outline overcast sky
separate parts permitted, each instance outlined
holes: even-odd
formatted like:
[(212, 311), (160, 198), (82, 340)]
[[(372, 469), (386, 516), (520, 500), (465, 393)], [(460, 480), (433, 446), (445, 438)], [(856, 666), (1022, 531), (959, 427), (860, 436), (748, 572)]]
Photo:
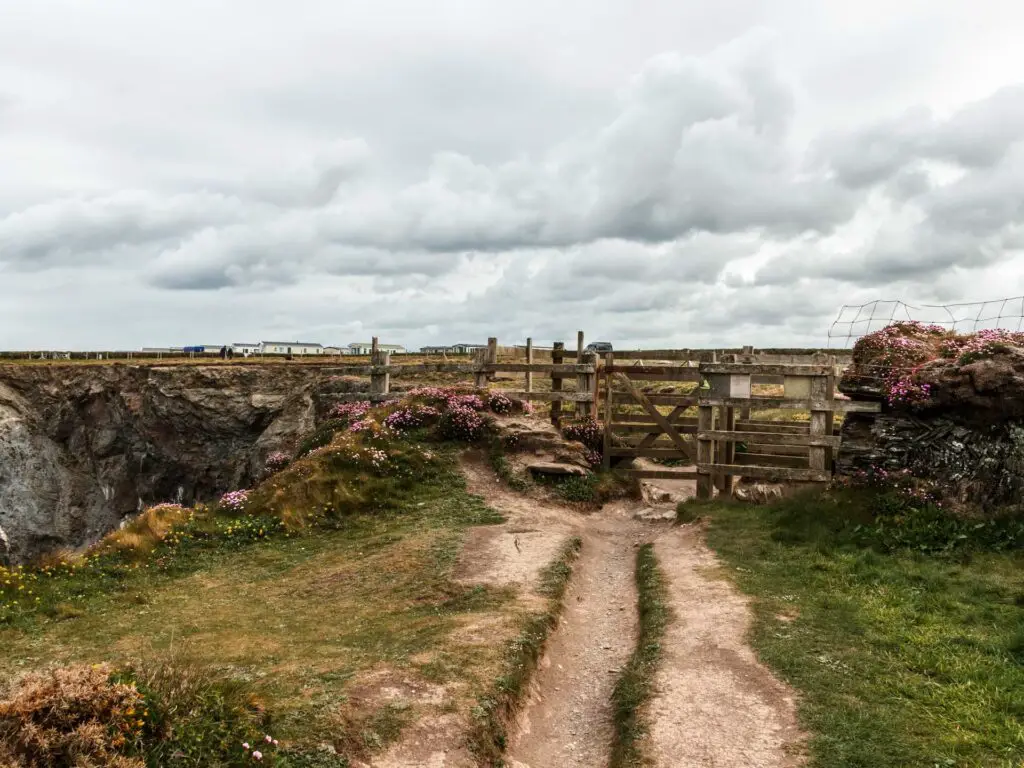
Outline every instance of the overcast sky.
[(284, 338), (346, 344), (375, 335), (395, 343), (574, 339), (577, 328), (621, 346), (823, 345), (839, 306), (890, 297), (918, 303), (972, 301), (1024, 294), (1024, 7), (1018, 0), (718, 0), (519, 0), (294, 0), (0, 0), (0, 348), (121, 348)]

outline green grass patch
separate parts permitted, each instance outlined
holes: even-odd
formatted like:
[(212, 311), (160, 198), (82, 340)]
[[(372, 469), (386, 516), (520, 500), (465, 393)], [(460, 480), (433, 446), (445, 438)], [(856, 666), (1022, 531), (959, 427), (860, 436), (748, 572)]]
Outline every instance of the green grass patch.
[(548, 599), (547, 609), (543, 612), (533, 613), (523, 617), (519, 634), (506, 646), (500, 673), (487, 693), (479, 698), (473, 710), (474, 723), (469, 736), (469, 747), (481, 765), (498, 767), (504, 765), (502, 757), (507, 747), (507, 728), (524, 697), (527, 685), (536, 667), (550, 632), (555, 628), (563, 606), (564, 593), (572, 573), (572, 566), (582, 545), (580, 538), (572, 538), (565, 545), (557, 558), (543, 570), (537, 592)]
[(751, 638), (760, 656), (800, 692), (800, 718), (810, 733), (811, 765), (821, 768), (972, 766), (1002, 768), (1021, 766), (1024, 754), (1024, 555), (1018, 550), (993, 551), (1007, 540), (988, 524), (979, 529), (929, 509), (895, 503), (890, 496), (854, 489), (799, 496), (770, 506), (701, 505), (711, 521), (708, 541), (730, 568), (740, 588), (755, 597), (756, 624)]
[[(381, 667), (415, 674), (419, 665), (444, 660), (447, 679), (465, 683), (465, 694), (451, 705), (468, 712), (477, 691), (485, 690), (504, 661), (500, 642), (493, 649), (454, 639), (463, 623), (521, 615), (513, 590), (463, 586), (451, 579), (466, 527), (503, 521), (478, 498), (468, 494), (451, 452), (438, 446), (427, 470), (412, 477), (353, 477), (335, 468), (335, 482), (351, 487), (351, 498), (363, 500), (355, 509), (321, 507), (314, 523), (289, 531), (280, 514), (196, 517), (155, 541), (142, 559), (137, 548), (98, 553), (87, 560), (6, 572), (6, 611), (0, 624), (0, 681), (53, 664), (107, 662), (152, 693), (150, 713), (159, 718), (143, 751), (148, 765), (234, 765), (234, 743), (271, 733), (282, 742), (276, 764), (284, 766), (344, 766), (347, 749), (375, 750), (395, 739), (415, 710), (376, 708), (367, 718), (343, 719), (350, 683)], [(284, 503), (300, 494), (327, 499), (310, 482), (326, 489), (328, 468), (296, 466), (295, 472), (306, 472), (305, 483), (279, 483)], [(203, 702), (201, 718), (170, 705), (181, 697), (163, 695), (183, 683), (176, 658), (188, 655), (189, 701)], [(253, 496), (275, 506), (273, 481)], [(337, 755), (316, 748), (324, 742), (335, 747)], [(254, 701), (252, 712), (236, 703)], [(188, 755), (171, 761), (167, 754)]]
[(654, 677), (662, 654), (662, 640), (670, 617), (665, 580), (659, 568), (652, 544), (645, 544), (637, 552), (635, 575), (638, 592), (639, 631), (636, 649), (617, 680), (612, 695), (615, 730), (615, 740), (612, 747), (610, 768), (638, 768), (650, 764), (645, 759), (642, 748), (642, 740), (647, 731), (643, 718), (642, 708), (650, 695)]

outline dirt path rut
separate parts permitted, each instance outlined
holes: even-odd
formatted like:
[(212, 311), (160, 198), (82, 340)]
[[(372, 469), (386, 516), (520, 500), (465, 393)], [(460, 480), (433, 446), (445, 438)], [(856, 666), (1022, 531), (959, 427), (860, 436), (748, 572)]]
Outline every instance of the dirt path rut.
[(647, 713), (651, 726), (649, 750), (658, 767), (683, 766), (690, 768), (787, 768), (801, 764), (802, 735), (797, 726), (794, 694), (759, 661), (745, 640), (752, 619), (747, 600), (718, 571), (721, 564), (705, 544), (698, 525), (667, 527), (655, 541), (655, 553), (667, 583), (674, 619), (668, 626), (663, 645), (663, 660), (655, 680), (656, 693)]
[(518, 731), (508, 749), (508, 763), (515, 768), (586, 768), (607, 764), (612, 738), (611, 693), (619, 671), (633, 651), (636, 634), (636, 593), (633, 575), (635, 550), (627, 521), (613, 519), (589, 521), (600, 529), (586, 534), (575, 576), (567, 592), (563, 619), (550, 641), (541, 666), (532, 684), (530, 700), (520, 716)]

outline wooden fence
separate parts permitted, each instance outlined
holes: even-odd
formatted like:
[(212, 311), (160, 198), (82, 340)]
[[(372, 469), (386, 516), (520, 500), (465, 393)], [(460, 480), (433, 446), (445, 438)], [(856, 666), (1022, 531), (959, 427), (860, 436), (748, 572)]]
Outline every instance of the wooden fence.
[[(877, 412), (880, 404), (837, 399), (835, 393), (836, 365), (830, 364), (703, 363), (699, 367), (702, 385), (697, 401), (698, 415), (696, 432), (697, 450), (696, 461), (698, 498), (711, 499), (715, 486), (724, 496), (732, 495), (734, 476), (768, 480), (826, 482), (831, 479), (833, 454), (841, 442), (834, 429), (834, 413)], [(736, 408), (746, 413), (759, 409), (777, 409), (810, 412), (808, 422), (737, 422)], [(752, 380), (759, 375), (783, 378), (783, 397), (757, 397), (752, 394)], [(758, 453), (736, 453), (737, 444), (757, 447)], [(767, 450), (767, 446), (781, 446), (789, 449), (782, 453)]]
[[(504, 373), (525, 374), (525, 385), (523, 390), (500, 390), (507, 396), (529, 401), (542, 401), (551, 403), (551, 420), (557, 424), (561, 420), (563, 403), (571, 403), (577, 419), (596, 415), (597, 355), (584, 351), (580, 334), (577, 353), (572, 356), (576, 362), (563, 362), (566, 356), (563, 344), (557, 342), (552, 352), (552, 363), (538, 363), (533, 361), (532, 347), (527, 347), (526, 362), (499, 362), (497, 338), (490, 338), (486, 348), (477, 350), (470, 363), (432, 362), (395, 365), (391, 364), (391, 353), (379, 350), (375, 337), (369, 365), (346, 365), (321, 368), (325, 374), (357, 376), (370, 376), (370, 393), (349, 393), (336, 396), (336, 402), (361, 401), (384, 402), (402, 397), (402, 392), (391, 392), (391, 374), (450, 373), (471, 375), (477, 388), (484, 388), (495, 374)], [(534, 375), (548, 376), (551, 382), (550, 391), (539, 391), (534, 388)], [(562, 382), (572, 378), (576, 383), (576, 390), (563, 390)]]

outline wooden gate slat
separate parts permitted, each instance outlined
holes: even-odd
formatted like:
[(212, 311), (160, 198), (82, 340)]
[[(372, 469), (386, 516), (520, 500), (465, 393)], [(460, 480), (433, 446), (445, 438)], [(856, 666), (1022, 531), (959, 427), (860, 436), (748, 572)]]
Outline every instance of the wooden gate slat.
[(693, 455), (688, 444), (680, 434), (676, 432), (673, 426), (657, 409), (648, 399), (633, 383), (627, 376), (621, 373), (614, 373), (615, 378), (626, 388), (629, 393), (648, 413), (655, 422), (672, 441), (688, 460), (693, 461)]

